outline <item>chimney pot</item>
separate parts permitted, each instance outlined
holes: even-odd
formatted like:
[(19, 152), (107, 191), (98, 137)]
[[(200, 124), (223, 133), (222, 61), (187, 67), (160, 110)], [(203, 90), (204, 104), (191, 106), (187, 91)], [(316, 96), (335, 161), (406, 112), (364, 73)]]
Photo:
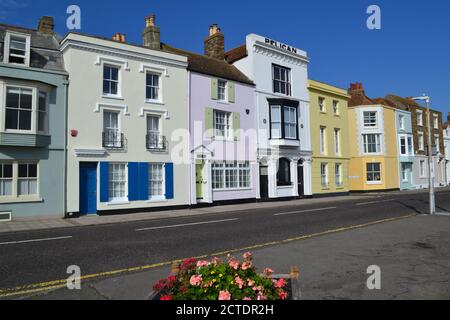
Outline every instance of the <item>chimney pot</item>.
[(41, 33), (48, 34), (53, 34), (54, 32), (54, 18), (50, 16), (43, 16), (39, 21), (38, 27), (38, 31)]
[(118, 33), (114, 34), (114, 35), (112, 39), (115, 41), (123, 43), (126, 43), (126, 36), (125, 34)]

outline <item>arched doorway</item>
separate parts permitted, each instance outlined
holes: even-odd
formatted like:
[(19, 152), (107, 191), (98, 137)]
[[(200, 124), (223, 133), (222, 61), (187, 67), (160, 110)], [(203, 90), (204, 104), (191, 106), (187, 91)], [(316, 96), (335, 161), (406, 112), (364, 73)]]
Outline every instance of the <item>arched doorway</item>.
[(297, 171), (298, 169), (298, 191), (299, 197), (304, 197), (304, 172), (303, 161), (301, 158), (298, 162)]

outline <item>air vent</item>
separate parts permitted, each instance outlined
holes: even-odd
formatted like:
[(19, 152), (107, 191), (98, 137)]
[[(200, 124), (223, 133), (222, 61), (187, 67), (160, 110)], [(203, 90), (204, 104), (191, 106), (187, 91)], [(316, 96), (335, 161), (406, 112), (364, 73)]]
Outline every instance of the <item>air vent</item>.
[(12, 220), (12, 213), (10, 212), (0, 212), (0, 222), (8, 222)]

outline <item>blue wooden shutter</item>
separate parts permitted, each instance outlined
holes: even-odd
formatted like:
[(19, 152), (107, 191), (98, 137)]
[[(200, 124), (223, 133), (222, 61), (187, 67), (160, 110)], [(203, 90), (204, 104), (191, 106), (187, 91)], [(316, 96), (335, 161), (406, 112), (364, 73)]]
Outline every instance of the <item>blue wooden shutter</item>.
[(173, 163), (166, 163), (165, 166), (165, 179), (166, 199), (173, 199), (174, 197), (174, 190), (173, 188), (174, 184), (174, 180)]
[(109, 166), (108, 162), (101, 162), (100, 165), (100, 202), (109, 202)]
[(148, 184), (148, 163), (139, 163), (139, 200), (143, 200), (144, 201), (149, 199)]
[(135, 201), (139, 200), (139, 165), (138, 163), (129, 163), (128, 166), (128, 200), (131, 201)]

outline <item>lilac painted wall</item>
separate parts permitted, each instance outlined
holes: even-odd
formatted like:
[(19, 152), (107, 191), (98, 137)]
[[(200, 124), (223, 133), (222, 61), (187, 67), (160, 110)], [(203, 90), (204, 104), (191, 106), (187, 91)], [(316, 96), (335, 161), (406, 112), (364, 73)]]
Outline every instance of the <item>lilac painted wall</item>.
[[(252, 185), (251, 189), (223, 191), (213, 191), (213, 201), (256, 198), (257, 182), (257, 142), (256, 121), (256, 111), (255, 104), (254, 87), (236, 82), (232, 82), (235, 84), (235, 103), (224, 103), (211, 99), (211, 76), (190, 72), (190, 114), (191, 148), (194, 149), (202, 145), (214, 153), (212, 161), (249, 161), (252, 172)], [(221, 140), (215, 140), (206, 138), (204, 133), (205, 129), (204, 119), (205, 115), (205, 107), (228, 112), (236, 112), (240, 113), (240, 124), (241, 132), (239, 141)], [(247, 116), (246, 109), (251, 110)]]

